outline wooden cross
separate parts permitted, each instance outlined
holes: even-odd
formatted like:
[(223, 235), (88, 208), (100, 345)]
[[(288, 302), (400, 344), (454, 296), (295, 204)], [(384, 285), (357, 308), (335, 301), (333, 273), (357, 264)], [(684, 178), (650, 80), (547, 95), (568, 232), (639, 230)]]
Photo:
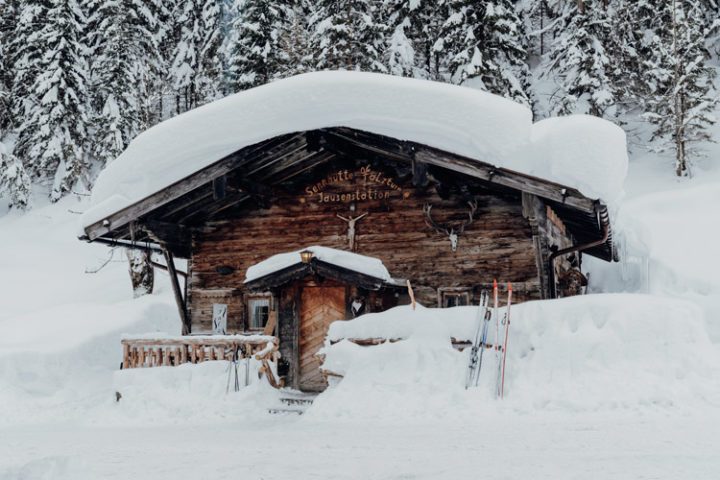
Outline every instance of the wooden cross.
[(351, 251), (355, 251), (355, 239), (356, 231), (355, 226), (356, 222), (366, 216), (370, 212), (367, 212), (355, 218), (345, 217), (341, 216), (340, 214), (336, 214), (338, 218), (344, 220), (348, 225), (348, 231), (347, 235), (348, 239), (348, 245)]

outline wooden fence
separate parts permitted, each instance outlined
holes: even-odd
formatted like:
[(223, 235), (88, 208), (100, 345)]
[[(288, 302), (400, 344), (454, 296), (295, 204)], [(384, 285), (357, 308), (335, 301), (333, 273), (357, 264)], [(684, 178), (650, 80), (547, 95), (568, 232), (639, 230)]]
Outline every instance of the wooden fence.
[(231, 361), (252, 358), (262, 363), (260, 372), (265, 374), (272, 385), (277, 388), (283, 385), (275, 379), (270, 363), (276, 361), (279, 357), (277, 337), (261, 335), (215, 335), (211, 336), (187, 336), (156, 338), (138, 337), (139, 338), (126, 337), (121, 340), (123, 351), (122, 369), (143, 368), (166, 366), (175, 366), (187, 363), (200, 363), (205, 361), (220, 360)]

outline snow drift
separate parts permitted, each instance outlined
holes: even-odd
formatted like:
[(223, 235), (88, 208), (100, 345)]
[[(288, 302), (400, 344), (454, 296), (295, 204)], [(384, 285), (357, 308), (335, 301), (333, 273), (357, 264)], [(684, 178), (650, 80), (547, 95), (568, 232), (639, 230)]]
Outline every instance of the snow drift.
[[(407, 340), (365, 348), (344, 340), (325, 347), (325, 367), (346, 376), (316, 401), (311, 415), (404, 418), (411, 416), (465, 416), (494, 405), (515, 409), (588, 410), (647, 407), (688, 406), (699, 402), (720, 403), (720, 386), (715, 379), (720, 372), (718, 354), (708, 338), (700, 309), (691, 303), (651, 296), (620, 294), (616, 295), (595, 295), (551, 301), (530, 302), (513, 307), (507, 364), (506, 399), (502, 404), (493, 403), (497, 369), (494, 352), (487, 350), (484, 355), (480, 387), (465, 392), (464, 382), (469, 350), (459, 352), (451, 347), (450, 338), (470, 338), (474, 333), (475, 309), (467, 307), (440, 310), (399, 307), (380, 314), (367, 315), (354, 320), (332, 323), (329, 339), (381, 337)], [(487, 338), (494, 343), (495, 333), (492, 327)]]
[[(586, 195), (614, 202), (624, 180), (627, 159), (624, 133), (605, 120), (569, 117), (560, 122), (540, 123), (534, 130), (530, 109), (507, 99), (478, 90), (435, 82), (361, 72), (325, 71), (305, 74), (274, 82), (233, 95), (167, 120), (138, 136), (123, 153), (102, 172), (93, 189), (92, 206), (83, 217), (83, 225), (87, 226), (154, 193), (244, 147), (284, 134), (330, 127), (349, 127), (408, 141), (412, 141), (502, 167), (506, 167), (578, 188)], [(577, 146), (567, 154), (561, 140), (569, 140)], [(536, 136), (544, 156), (538, 155), (532, 142)]]

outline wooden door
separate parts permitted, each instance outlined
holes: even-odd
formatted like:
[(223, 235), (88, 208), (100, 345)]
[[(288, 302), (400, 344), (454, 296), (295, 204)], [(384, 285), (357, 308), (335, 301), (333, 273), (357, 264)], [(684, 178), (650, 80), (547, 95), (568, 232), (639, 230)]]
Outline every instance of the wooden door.
[(305, 391), (321, 391), (326, 388), (327, 384), (320, 372), (320, 361), (314, 356), (322, 346), (330, 323), (336, 320), (345, 319), (345, 286), (306, 286), (302, 289), (300, 301), (299, 370), (299, 389)]

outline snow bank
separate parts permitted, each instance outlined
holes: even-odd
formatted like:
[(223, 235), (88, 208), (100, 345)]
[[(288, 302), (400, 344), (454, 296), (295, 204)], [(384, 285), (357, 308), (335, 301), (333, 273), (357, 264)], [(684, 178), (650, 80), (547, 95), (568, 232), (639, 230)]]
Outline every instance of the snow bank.
[(11, 319), (2, 323), (6, 333), (0, 341), (0, 401), (6, 413), (0, 418), (0, 424), (51, 422), (62, 422), (70, 419), (87, 418), (88, 410), (112, 403), (112, 372), (119, 368), (122, 361), (121, 336), (125, 333), (138, 333), (156, 330), (176, 332), (180, 327), (176, 309), (170, 297), (147, 296), (143, 298), (110, 305), (71, 304)]
[(300, 252), (304, 250), (312, 251), (316, 259), (386, 281), (391, 281), (391, 277), (387, 269), (379, 259), (354, 253), (321, 246), (313, 246), (293, 252), (278, 254), (270, 257), (248, 268), (246, 275), (245, 282), (249, 282), (302, 262)]
[[(353, 128), (426, 145), (579, 188), (585, 195), (613, 200), (622, 185), (627, 161), (624, 140), (620, 130), (604, 120), (575, 116), (541, 122), (533, 128), (530, 110), (507, 99), (481, 91), (442, 83), (361, 72), (326, 71), (305, 74), (278, 81), (230, 96), (168, 120), (139, 135), (122, 154), (101, 173), (93, 190), (93, 207), (84, 214), (82, 224), (87, 226), (154, 193), (244, 147), (287, 133), (339, 126)], [(565, 150), (564, 143), (573, 147)]]
[[(720, 236), (720, 224), (718, 220), (717, 207), (720, 203), (720, 183), (715, 182), (705, 185), (680, 184), (673, 190), (645, 195), (626, 201), (619, 212), (616, 224), (625, 241), (623, 255), (636, 262), (641, 259), (642, 270), (636, 273), (637, 279), (610, 277), (605, 283), (605, 289), (627, 284), (631, 279), (651, 293), (685, 297), (705, 307), (709, 333), (716, 342), (720, 342), (720, 260), (717, 251), (717, 243)], [(601, 273), (608, 268), (603, 265), (597, 270)], [(634, 265), (623, 265), (627, 269)]]
[(244, 360), (237, 363), (237, 376), (239, 391), (235, 391), (236, 370), (232, 363), (227, 361), (210, 361), (197, 364), (185, 364), (175, 367), (161, 367), (118, 370), (113, 375), (113, 391), (119, 392), (123, 396), (113, 407), (103, 412), (102, 424), (128, 425), (128, 423), (164, 425), (171, 424), (187, 424), (189, 418), (198, 423), (225, 423), (232, 420), (238, 421), (267, 416), (268, 407), (278, 402), (278, 391), (269, 385), (265, 377), (259, 380), (258, 373), (261, 363), (253, 359), (248, 365), (246, 386), (246, 369)]
[[(700, 402), (720, 403), (720, 385), (716, 379), (720, 371), (720, 359), (705, 330), (701, 311), (694, 304), (651, 296), (621, 294), (615, 295), (593, 295), (552, 301), (530, 302), (513, 307), (507, 364), (506, 399), (502, 408), (522, 409), (587, 410), (646, 407), (687, 406)], [(365, 348), (344, 340), (325, 348), (325, 367), (346, 376), (317, 400), (311, 414), (322, 417), (368, 416), (405, 418), (415, 416), (466, 416), (493, 404), (497, 367), (494, 351), (485, 351), (480, 388), (464, 391), (464, 381), (469, 351), (459, 352), (451, 347), (449, 337), (466, 338), (473, 333), (476, 313), (470, 308), (411, 310), (403, 306), (378, 315), (367, 315), (351, 321), (332, 323), (329, 338), (403, 337), (407, 340)], [(495, 329), (491, 327), (488, 337), (494, 343)]]

